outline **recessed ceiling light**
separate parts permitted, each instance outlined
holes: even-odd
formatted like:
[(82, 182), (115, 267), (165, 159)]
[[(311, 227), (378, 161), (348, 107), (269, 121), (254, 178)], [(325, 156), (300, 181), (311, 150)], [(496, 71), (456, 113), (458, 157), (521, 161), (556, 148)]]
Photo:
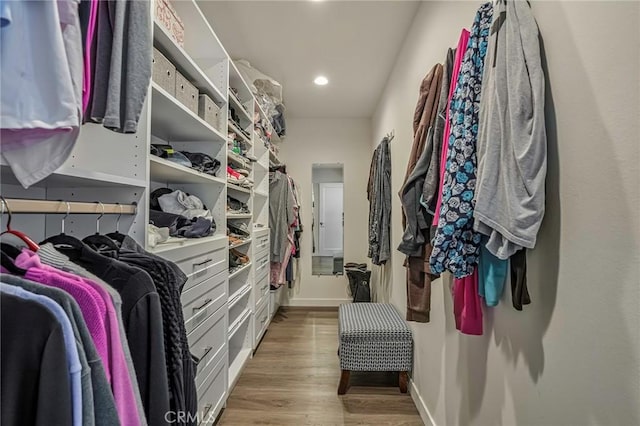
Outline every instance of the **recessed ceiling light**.
[(314, 79), (314, 83), (317, 85), (322, 86), (327, 85), (329, 81), (328, 81), (327, 77), (323, 76), (318, 76)]

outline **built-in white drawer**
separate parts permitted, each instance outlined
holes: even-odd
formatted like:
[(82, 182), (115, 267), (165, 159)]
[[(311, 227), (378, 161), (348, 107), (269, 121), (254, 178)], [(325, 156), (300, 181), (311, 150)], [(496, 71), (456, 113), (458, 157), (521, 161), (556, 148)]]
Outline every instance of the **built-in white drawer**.
[(194, 345), (190, 346), (190, 350), (193, 355), (199, 358), (195, 379), (196, 385), (196, 389), (200, 387), (211, 372), (221, 359), (225, 359), (227, 355), (226, 322), (224, 318), (224, 309), (221, 309), (213, 315), (213, 319), (209, 325), (211, 326), (205, 333)]
[(200, 415), (200, 425), (210, 425), (214, 424), (216, 417), (222, 408), (225, 400), (227, 389), (227, 372), (225, 359), (227, 354), (223, 357), (204, 380), (201, 386), (197, 388), (198, 400), (198, 412)]
[(269, 254), (268, 252), (257, 256), (256, 261), (254, 265), (255, 277), (256, 282), (260, 281), (266, 276), (268, 277), (270, 269)]
[(228, 252), (223, 248), (199, 254), (190, 258), (186, 258), (176, 262), (182, 271), (187, 275), (188, 279), (183, 289), (183, 292), (191, 287), (200, 283), (215, 275), (227, 270), (228, 268)]
[(254, 287), (255, 303), (256, 307), (262, 304), (264, 300), (268, 300), (269, 296), (270, 285), (269, 280), (269, 276), (265, 276), (259, 281), (258, 281)]
[(264, 297), (263, 303), (257, 307), (257, 314), (255, 315), (254, 326), (254, 334), (255, 339), (254, 344), (255, 348), (262, 337), (268, 326), (270, 318), (269, 313), (269, 299)]
[(269, 251), (270, 247), (270, 238), (268, 233), (265, 235), (258, 236), (254, 234), (254, 256), (258, 256), (264, 253)]
[[(208, 291), (188, 305), (183, 307), (183, 313), (185, 317), (185, 325), (186, 331), (191, 341), (195, 342), (205, 333), (208, 328), (202, 328), (202, 325), (207, 323), (211, 316), (219, 310), (224, 307), (227, 298), (225, 280), (224, 275), (221, 281), (218, 275), (210, 280), (218, 283)], [(202, 284), (209, 286), (209, 281)], [(191, 334), (195, 334), (192, 341)]]

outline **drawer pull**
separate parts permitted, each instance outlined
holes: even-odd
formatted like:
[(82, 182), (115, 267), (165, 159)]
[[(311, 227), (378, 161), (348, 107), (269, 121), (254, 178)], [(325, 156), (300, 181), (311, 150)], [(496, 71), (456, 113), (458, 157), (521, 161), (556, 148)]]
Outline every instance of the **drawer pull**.
[(263, 324), (266, 322), (267, 318), (265, 317), (260, 321), (262, 325)]
[(214, 347), (210, 346), (206, 348), (203, 354), (200, 359), (204, 359), (213, 349), (213, 348)]
[(212, 408), (213, 406), (213, 404), (209, 403), (203, 407), (203, 411), (204, 413), (203, 418), (207, 418), (207, 416), (209, 412)]
[(266, 291), (267, 287), (268, 289), (268, 284), (265, 284), (265, 285), (261, 287), (261, 289), (263, 292)]
[(194, 307), (193, 310), (194, 313), (202, 309), (208, 305), (208, 304), (212, 302), (212, 300), (213, 299), (209, 298), (205, 300), (202, 305), (198, 307)]
[(213, 261), (214, 260), (210, 258), (198, 263), (194, 263), (193, 266), (194, 267), (200, 266), (204, 265)]

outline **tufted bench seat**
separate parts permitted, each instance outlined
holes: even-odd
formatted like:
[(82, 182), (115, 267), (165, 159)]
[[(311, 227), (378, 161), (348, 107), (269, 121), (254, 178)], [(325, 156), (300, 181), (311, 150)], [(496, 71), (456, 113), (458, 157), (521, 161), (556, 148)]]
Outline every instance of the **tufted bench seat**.
[(338, 352), (342, 373), (338, 390), (339, 395), (344, 395), (348, 389), (350, 371), (399, 371), (400, 392), (407, 393), (408, 373), (412, 368), (413, 350), (413, 343), (411, 330), (396, 310), (391, 304), (375, 303), (352, 303), (339, 306), (339, 348)]

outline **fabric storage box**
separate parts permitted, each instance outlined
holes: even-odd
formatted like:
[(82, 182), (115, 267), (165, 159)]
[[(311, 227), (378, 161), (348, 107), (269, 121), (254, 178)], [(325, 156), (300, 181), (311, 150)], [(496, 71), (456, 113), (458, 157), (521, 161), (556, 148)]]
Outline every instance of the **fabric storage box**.
[(157, 23), (158, 22), (167, 29), (171, 37), (176, 43), (182, 47), (184, 47), (184, 25), (181, 19), (171, 4), (169, 0), (156, 0), (156, 7), (155, 14)]
[(152, 74), (152, 80), (174, 97), (176, 94), (176, 68), (161, 52), (154, 48), (152, 61), (153, 65)]
[(199, 97), (198, 111), (198, 115), (206, 122), (213, 126), (214, 128), (219, 129), (219, 116), (221, 109), (213, 101), (208, 95), (204, 94), (200, 94)]
[(175, 95), (176, 99), (185, 106), (196, 114), (198, 114), (198, 100), (199, 94), (198, 89), (185, 78), (180, 72), (176, 72)]

